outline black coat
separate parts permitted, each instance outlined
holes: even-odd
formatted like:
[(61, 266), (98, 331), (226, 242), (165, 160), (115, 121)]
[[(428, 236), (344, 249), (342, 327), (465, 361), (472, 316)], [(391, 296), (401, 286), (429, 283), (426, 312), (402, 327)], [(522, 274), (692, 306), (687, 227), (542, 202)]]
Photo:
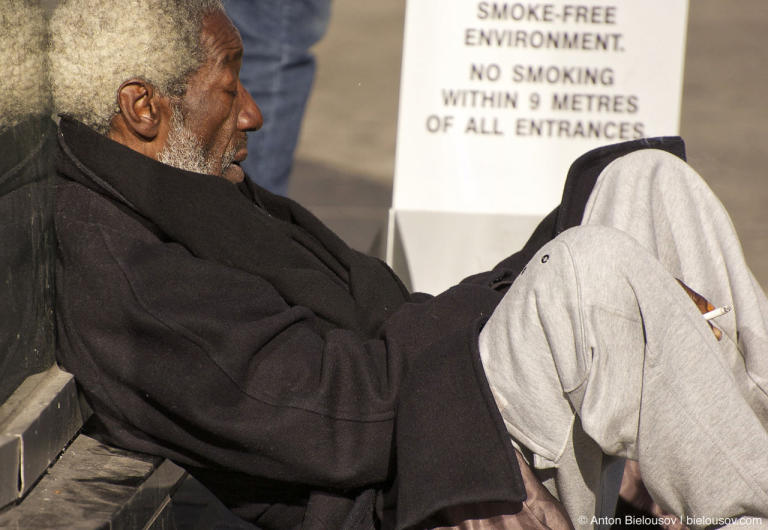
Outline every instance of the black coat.
[[(181, 171), (151, 160), (64, 117), (60, 126), (56, 223), (59, 250), (56, 281), (60, 363), (74, 373), (97, 417), (97, 429), (110, 443), (167, 457), (188, 468), (238, 514), (266, 528), (362, 528), (372, 526), (374, 510), (386, 525), (413, 526), (444, 506), (484, 501), (520, 502), (525, 496), (514, 454), (488, 388), (477, 351), (477, 332), (531, 254), (558, 231), (578, 222), (593, 182), (567, 191), (575, 199), (547, 217), (525, 249), (489, 272), (474, 276), (436, 297), (408, 293), (386, 264), (352, 250), (298, 204), (249, 185), (236, 186), (217, 177)], [(599, 172), (617, 153), (590, 159), (586, 166)]]

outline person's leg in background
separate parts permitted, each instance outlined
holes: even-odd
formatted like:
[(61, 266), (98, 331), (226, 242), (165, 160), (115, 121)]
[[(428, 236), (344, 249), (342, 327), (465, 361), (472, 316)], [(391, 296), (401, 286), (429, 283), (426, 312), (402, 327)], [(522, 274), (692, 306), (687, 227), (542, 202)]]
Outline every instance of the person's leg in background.
[[(766, 477), (766, 356), (768, 310), (763, 293), (744, 262), (738, 239), (723, 207), (696, 174), (685, 164), (659, 151), (643, 151), (618, 160), (602, 172), (583, 222), (615, 225), (633, 235), (595, 226), (586, 236), (567, 232), (537, 254), (483, 330), (480, 347), (488, 376), (508, 428), (518, 443), (533, 453), (532, 461), (544, 477), (554, 477), (555, 489), (577, 525), (593, 513), (612, 515), (610, 507), (601, 507), (604, 462), (599, 453), (637, 459), (649, 490), (667, 511), (675, 514), (732, 516), (759, 513), (768, 505)], [(737, 307), (729, 322), (717, 319), (727, 335), (718, 343), (675, 278), (680, 278), (718, 305), (732, 303)]]
[(244, 54), (241, 72), (242, 83), (260, 107), (265, 121), (262, 129), (248, 135), (248, 157), (242, 164), (246, 174), (255, 183), (275, 193), (285, 195), (306, 104), (312, 86), (315, 70), (315, 60), (309, 49), (325, 35), (330, 15), (330, 0), (225, 0), (225, 8), (239, 31), (244, 42)]

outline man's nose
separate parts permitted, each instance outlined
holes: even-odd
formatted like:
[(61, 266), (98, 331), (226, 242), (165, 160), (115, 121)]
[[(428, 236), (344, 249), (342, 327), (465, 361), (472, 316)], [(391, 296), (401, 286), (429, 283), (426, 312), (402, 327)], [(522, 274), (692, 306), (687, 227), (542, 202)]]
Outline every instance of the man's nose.
[(240, 131), (255, 131), (261, 128), (263, 124), (263, 118), (259, 107), (245, 88), (239, 82), (239, 96), (241, 99), (241, 107), (238, 117), (237, 126)]

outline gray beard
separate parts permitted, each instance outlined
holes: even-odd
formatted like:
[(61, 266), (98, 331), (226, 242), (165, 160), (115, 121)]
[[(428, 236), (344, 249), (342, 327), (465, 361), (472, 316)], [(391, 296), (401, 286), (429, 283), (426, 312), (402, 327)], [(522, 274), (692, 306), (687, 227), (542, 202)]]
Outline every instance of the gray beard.
[(177, 106), (172, 111), (170, 128), (166, 145), (158, 154), (158, 161), (171, 166), (187, 171), (205, 174), (216, 174), (216, 169), (221, 167), (221, 175), (233, 163), (236, 153), (236, 147), (231, 147), (218, 161), (207, 152), (198, 137), (191, 132), (184, 122), (183, 114)]

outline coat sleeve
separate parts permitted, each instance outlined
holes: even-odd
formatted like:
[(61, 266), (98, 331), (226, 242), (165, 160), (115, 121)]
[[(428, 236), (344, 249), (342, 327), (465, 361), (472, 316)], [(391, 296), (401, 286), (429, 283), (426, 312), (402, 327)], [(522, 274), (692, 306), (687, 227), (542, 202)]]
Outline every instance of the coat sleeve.
[(57, 280), (60, 345), (59, 359), (77, 378), (97, 414), (113, 425), (110, 436), (130, 448), (163, 455), (185, 464), (234, 470), (265, 478), (313, 486), (350, 488), (384, 481), (389, 475), (395, 401), (404, 364), (397, 338), (387, 335), (368, 340), (340, 328), (319, 335), (313, 322), (316, 316), (303, 307), (289, 307), (268, 283), (259, 278), (219, 264), (195, 258), (176, 243), (160, 243), (154, 234), (130, 226), (65, 219), (57, 221), (60, 243)]
[[(163, 241), (149, 225), (100, 198), (88, 202), (81, 192), (74, 197), (59, 189), (56, 222), (58, 240), (57, 287), (58, 356), (64, 367), (74, 373), (111, 442), (134, 450), (163, 455), (191, 468), (228, 471), (274, 483), (303, 485), (310, 489), (350, 489), (390, 483), (399, 461), (429, 461), (414, 480), (399, 481), (399, 490), (409, 497), (407, 519), (424, 517), (436, 507), (434, 491), (445, 502), (522, 498), (517, 465), (504, 454), (509, 444), (492, 405), (477, 354), (473, 322), (490, 314), (502, 294), (483, 284), (463, 283), (434, 298), (420, 295), (399, 307), (372, 338), (344, 329), (327, 329), (308, 308), (288, 304), (265, 279), (193, 255), (177, 243)], [(435, 413), (447, 405), (459, 415)], [(477, 436), (485, 440), (490, 451), (481, 450)], [(464, 443), (462, 432), (473, 433)]]

